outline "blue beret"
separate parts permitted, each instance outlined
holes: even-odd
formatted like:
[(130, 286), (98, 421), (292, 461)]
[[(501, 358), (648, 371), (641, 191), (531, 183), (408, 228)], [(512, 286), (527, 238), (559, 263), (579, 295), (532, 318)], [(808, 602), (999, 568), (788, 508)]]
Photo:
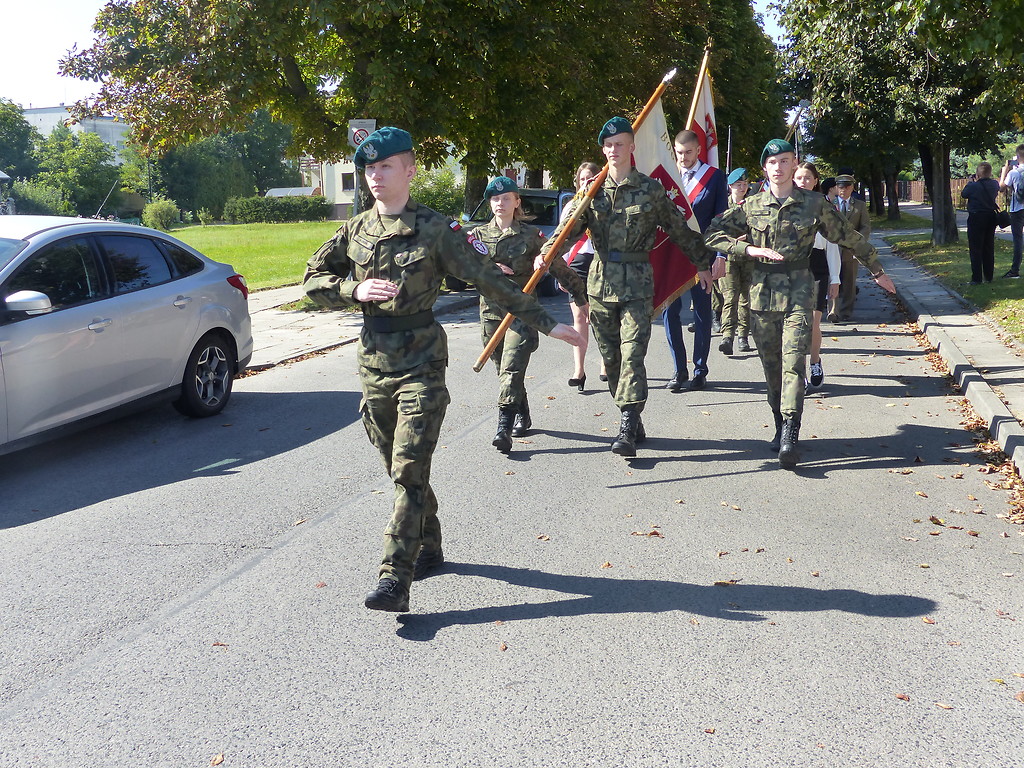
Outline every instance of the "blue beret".
[(485, 198), (489, 199), (494, 196), (509, 192), (518, 192), (519, 188), (514, 180), (506, 176), (498, 176), (487, 185), (485, 191)]
[(747, 173), (745, 168), (740, 167), (735, 169), (729, 174), (727, 182), (730, 185), (747, 179)]
[(412, 151), (413, 147), (410, 134), (404, 130), (398, 128), (386, 126), (378, 129), (372, 133), (360, 144), (355, 153), (353, 162), (358, 169), (363, 169), (366, 165), (381, 161), (394, 155), (404, 152)]
[(763, 168), (767, 158), (788, 152), (795, 153), (795, 150), (792, 144), (784, 139), (773, 139), (767, 143), (763, 149), (760, 162)]
[(603, 143), (607, 138), (620, 134), (627, 133), (633, 136), (634, 132), (631, 123), (624, 118), (616, 116), (606, 122), (599, 133), (598, 142), (601, 147)]

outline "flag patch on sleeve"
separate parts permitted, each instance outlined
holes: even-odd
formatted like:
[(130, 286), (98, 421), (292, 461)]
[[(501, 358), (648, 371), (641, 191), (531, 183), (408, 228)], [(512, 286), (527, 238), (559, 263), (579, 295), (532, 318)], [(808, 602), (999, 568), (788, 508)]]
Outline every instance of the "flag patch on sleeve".
[(461, 225), (456, 221), (452, 220), (449, 225), (453, 232), (457, 232), (462, 229)]

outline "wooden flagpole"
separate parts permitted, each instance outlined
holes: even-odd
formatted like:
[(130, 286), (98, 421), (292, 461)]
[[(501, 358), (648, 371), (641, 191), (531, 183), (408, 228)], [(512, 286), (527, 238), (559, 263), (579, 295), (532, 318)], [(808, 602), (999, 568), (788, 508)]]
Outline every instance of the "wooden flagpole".
[(712, 45), (710, 37), (704, 50), (704, 54), (697, 78), (696, 85), (688, 117), (684, 128), (689, 130), (694, 120), (704, 78), (707, 72)]
[[(609, 170), (607, 162), (604, 167), (590, 183), (585, 194), (569, 218), (559, 228), (559, 233), (545, 256), (544, 266), (536, 270), (522, 290), (528, 294), (532, 293), (547, 270), (548, 266), (558, 254), (574, 224), (585, 211), (604, 183)], [(475, 372), (480, 372), (509, 328), (514, 318), (513, 314), (507, 313), (473, 367)], [(667, 73), (632, 124), (634, 133), (639, 129), (667, 88), (669, 82), (673, 79), (677, 72), (675, 68)]]

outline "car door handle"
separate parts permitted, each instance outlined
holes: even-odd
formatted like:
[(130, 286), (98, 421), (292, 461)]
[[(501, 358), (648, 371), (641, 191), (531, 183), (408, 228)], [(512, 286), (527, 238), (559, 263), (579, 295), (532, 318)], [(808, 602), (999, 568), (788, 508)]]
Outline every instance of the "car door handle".
[(192, 300), (192, 298), (179, 295), (172, 304), (178, 308), (183, 308), (189, 304)]
[(112, 319), (102, 319), (98, 320), (95, 320), (87, 326), (88, 329), (94, 331), (100, 331), (112, 324)]

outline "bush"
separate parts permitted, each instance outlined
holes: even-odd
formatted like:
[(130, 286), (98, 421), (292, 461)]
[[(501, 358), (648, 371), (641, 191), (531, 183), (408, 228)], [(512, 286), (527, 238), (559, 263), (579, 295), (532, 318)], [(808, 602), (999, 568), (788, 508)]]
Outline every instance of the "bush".
[(412, 181), (411, 188), (411, 197), (417, 202), (427, 206), (447, 216), (458, 218), (462, 211), (464, 199), (463, 191), (456, 182), (454, 171), (447, 167), (443, 167), (432, 171), (419, 171)]
[(208, 208), (202, 207), (197, 212), (197, 216), (202, 226), (209, 226), (214, 220), (214, 216)]
[(60, 189), (40, 181), (21, 179), (13, 181), (10, 195), (14, 198), (16, 210), (20, 214), (49, 215), (75, 215), (74, 208)]
[(144, 226), (164, 231), (168, 231), (180, 221), (180, 212), (174, 201), (165, 199), (155, 199), (154, 201), (146, 205), (143, 212), (142, 219)]
[(332, 211), (332, 205), (323, 196), (301, 197), (278, 197), (242, 197), (229, 198), (224, 207), (224, 219), (236, 223), (274, 223), (325, 220)]

